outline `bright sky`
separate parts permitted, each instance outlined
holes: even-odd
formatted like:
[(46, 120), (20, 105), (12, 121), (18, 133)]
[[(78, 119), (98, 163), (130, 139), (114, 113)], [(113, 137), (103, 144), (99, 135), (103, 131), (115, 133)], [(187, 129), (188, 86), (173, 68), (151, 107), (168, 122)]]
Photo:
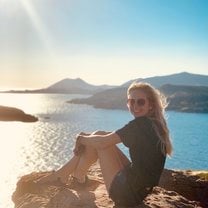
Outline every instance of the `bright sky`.
[(204, 74), (208, 75), (208, 0), (203, 0), (0, 0), (0, 89), (7, 88), (11, 89), (22, 88), (39, 88), (46, 87), (64, 78), (75, 78), (79, 77), (92, 84), (108, 84), (119, 85), (132, 79), (171, 74), (186, 71), (191, 73)]

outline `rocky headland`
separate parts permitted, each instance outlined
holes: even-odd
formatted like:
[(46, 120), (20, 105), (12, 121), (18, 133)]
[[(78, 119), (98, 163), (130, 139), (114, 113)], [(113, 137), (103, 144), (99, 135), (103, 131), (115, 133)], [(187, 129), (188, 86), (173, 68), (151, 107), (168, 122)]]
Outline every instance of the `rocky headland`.
[[(208, 113), (208, 86), (182, 86), (166, 84), (158, 88), (167, 98), (169, 104), (166, 110), (183, 112), (204, 113)], [(127, 110), (126, 103), (126, 95), (127, 87), (119, 87), (115, 88), (96, 93), (90, 97), (86, 98), (79, 98), (68, 101), (68, 103), (81, 104), (86, 104), (94, 106), (95, 108), (112, 109), (118, 109)]]
[[(55, 184), (47, 185), (34, 189), (30, 184), (30, 182), (50, 173), (51, 172), (35, 172), (24, 176), (18, 181), (16, 189), (12, 197), (13, 201), (15, 204), (15, 208), (92, 208), (114, 208), (114, 203), (108, 196), (103, 180), (100, 168), (98, 164), (93, 165), (88, 174), (90, 179), (87, 187), (79, 189), (71, 189), (70, 186), (58, 186)], [(159, 185), (153, 189), (152, 193), (147, 196), (143, 203), (136, 207), (141, 208), (195, 208), (208, 207), (208, 171), (177, 171), (164, 169)]]
[(28, 114), (27, 114), (23, 111), (17, 108), (4, 106), (0, 106), (0, 121), (13, 121), (30, 122), (34, 122), (38, 121), (38, 118), (32, 115)]

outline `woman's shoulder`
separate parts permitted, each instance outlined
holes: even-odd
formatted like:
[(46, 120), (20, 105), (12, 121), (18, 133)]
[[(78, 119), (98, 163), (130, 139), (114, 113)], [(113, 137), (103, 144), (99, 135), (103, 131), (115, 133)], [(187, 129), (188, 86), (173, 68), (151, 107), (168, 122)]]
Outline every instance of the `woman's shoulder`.
[(146, 116), (143, 116), (135, 118), (135, 122), (143, 124), (150, 125), (152, 124), (152, 120), (148, 117)]
[(140, 128), (143, 132), (144, 131), (152, 129), (153, 123), (152, 125), (152, 120), (146, 116), (141, 116), (143, 117), (138, 117), (134, 119), (134, 123), (136, 127), (137, 125), (137, 129), (139, 126), (139, 130)]

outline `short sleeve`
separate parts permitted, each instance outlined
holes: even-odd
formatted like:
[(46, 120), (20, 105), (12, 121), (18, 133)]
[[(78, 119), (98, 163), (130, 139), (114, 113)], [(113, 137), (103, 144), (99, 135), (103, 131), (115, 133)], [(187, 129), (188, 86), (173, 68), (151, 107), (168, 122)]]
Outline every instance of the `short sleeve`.
[(136, 124), (135, 120), (133, 120), (131, 121), (123, 127), (122, 128), (117, 130), (115, 133), (118, 135), (125, 146), (130, 147), (134, 145), (135, 140), (137, 136), (138, 128)]
[(150, 126), (147, 118), (145, 117), (138, 117), (131, 121), (126, 125), (120, 129), (118, 129), (115, 133), (118, 135), (125, 146), (129, 147), (129, 148), (134, 146), (138, 140), (140, 137), (140, 139), (144, 138), (150, 129), (149, 128)]

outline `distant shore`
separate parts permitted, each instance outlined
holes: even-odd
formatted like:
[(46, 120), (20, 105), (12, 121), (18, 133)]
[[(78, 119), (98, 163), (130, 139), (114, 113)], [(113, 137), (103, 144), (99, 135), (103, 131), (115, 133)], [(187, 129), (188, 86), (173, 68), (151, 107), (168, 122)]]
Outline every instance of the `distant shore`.
[[(174, 111), (192, 113), (208, 113), (208, 87), (202, 86), (184, 86), (168, 85), (164, 85), (158, 89), (167, 97), (168, 104), (167, 110)], [(126, 94), (127, 88), (123, 87), (124, 88), (116, 88), (108, 90), (103, 91), (95, 94), (90, 97), (86, 98), (78, 98), (67, 101), (68, 103), (79, 104), (86, 104), (94, 106), (95, 108), (110, 109), (116, 109), (127, 110), (126, 103)]]
[(28, 114), (27, 114), (23, 111), (17, 108), (5, 106), (0, 106), (0, 121), (13, 121), (30, 122), (34, 122), (38, 121), (38, 118), (32, 115)]

